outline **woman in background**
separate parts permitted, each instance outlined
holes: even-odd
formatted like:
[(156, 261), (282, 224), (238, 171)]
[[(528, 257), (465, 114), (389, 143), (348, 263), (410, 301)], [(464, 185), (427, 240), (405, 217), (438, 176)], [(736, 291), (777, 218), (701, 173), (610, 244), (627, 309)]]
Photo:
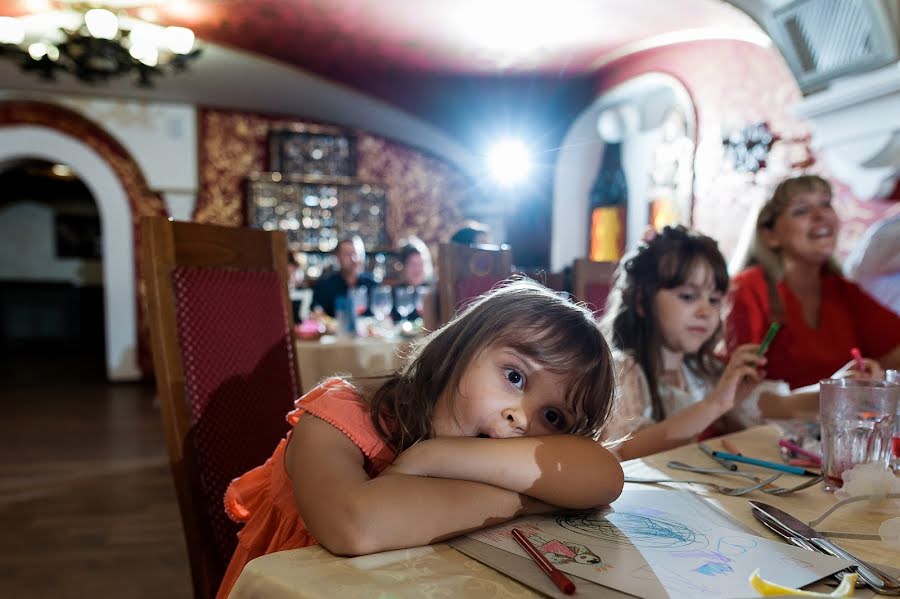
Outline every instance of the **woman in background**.
[(430, 251), (425, 243), (419, 237), (411, 236), (401, 241), (399, 251), (399, 256), (401, 267), (399, 282), (393, 288), (393, 308), (391, 315), (395, 322), (403, 320), (414, 320), (423, 316), (418, 312), (421, 301), (420, 295), (425, 291), (424, 287), (432, 285), (433, 279), (433, 266)]
[(900, 368), (900, 318), (874, 300), (856, 285), (843, 277), (833, 257), (840, 224), (832, 203), (831, 185), (819, 176), (805, 175), (785, 180), (776, 188), (771, 199), (763, 206), (757, 218), (756, 236), (744, 269), (733, 280), (726, 326), (726, 343), (730, 354), (743, 344), (761, 342), (772, 321), (783, 325), (766, 353), (768, 378), (786, 380), (792, 389), (816, 383), (839, 369), (850, 357), (852, 348), (859, 348), (863, 355), (876, 361), (885, 369)]

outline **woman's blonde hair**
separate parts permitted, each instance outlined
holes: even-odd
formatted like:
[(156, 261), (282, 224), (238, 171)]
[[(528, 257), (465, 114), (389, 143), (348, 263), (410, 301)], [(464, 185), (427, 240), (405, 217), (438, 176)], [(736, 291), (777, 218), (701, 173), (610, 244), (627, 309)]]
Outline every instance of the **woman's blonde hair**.
[[(776, 187), (771, 198), (763, 205), (757, 217), (756, 229), (753, 241), (743, 267), (758, 265), (764, 271), (767, 282), (770, 302), (770, 316), (777, 321), (783, 319), (784, 308), (777, 290), (778, 284), (784, 279), (784, 268), (781, 254), (769, 246), (763, 236), (763, 230), (773, 230), (778, 219), (786, 210), (791, 200), (797, 193), (813, 191), (820, 189), (832, 196), (832, 187), (828, 181), (817, 175), (802, 175), (784, 180)], [(841, 270), (833, 258), (826, 265), (826, 269), (840, 275)]]
[(372, 421), (381, 437), (399, 452), (433, 435), (432, 420), (433, 409), (441, 395), (448, 390), (457, 388), (467, 368), (488, 347), (505, 347), (517, 351), (551, 372), (567, 375), (563, 395), (577, 417), (567, 433), (597, 438), (610, 413), (614, 387), (610, 350), (591, 311), (524, 277), (516, 277), (505, 281), (473, 302), (447, 324), (430, 334), (415, 346), (405, 367), (385, 380), (371, 398)]

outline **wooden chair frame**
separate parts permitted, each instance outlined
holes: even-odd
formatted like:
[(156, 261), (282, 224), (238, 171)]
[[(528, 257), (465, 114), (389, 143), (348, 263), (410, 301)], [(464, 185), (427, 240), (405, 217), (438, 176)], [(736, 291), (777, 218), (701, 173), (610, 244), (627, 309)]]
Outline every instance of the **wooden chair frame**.
[[(588, 303), (589, 299), (587, 292), (588, 286), (592, 283), (600, 282), (609, 283), (610, 290), (614, 284), (615, 271), (619, 262), (600, 262), (592, 261), (586, 258), (580, 258), (575, 260), (573, 267), (572, 278), (573, 295), (580, 301)], [(602, 312), (605, 308), (605, 304), (597, 306), (590, 306), (596, 312)]]
[[(198, 516), (200, 512), (186, 465), (184, 451), (191, 423), (186, 397), (184, 371), (177, 330), (172, 273), (176, 267), (241, 268), (276, 271), (283, 282), (285, 319), (292, 324), (287, 284), (287, 245), (284, 233), (172, 221), (161, 217), (148, 217), (141, 221), (141, 255), (143, 272), (146, 282), (146, 299), (154, 367), (167, 446), (188, 549), (194, 594), (197, 599), (215, 597), (225, 565), (207, 541), (210, 537), (207, 523)], [(300, 379), (296, 363), (292, 363), (293, 374), (300, 390)], [(294, 340), (293, 327), (289, 327), (292, 345)]]
[(466, 276), (472, 274), (470, 269), (473, 259), (485, 259), (485, 267), (484, 274), (505, 278), (512, 275), (512, 251), (507, 245), (495, 246), (484, 245), (478, 246), (470, 246), (453, 243), (447, 243), (439, 245), (438, 275), (440, 325), (448, 322), (454, 315), (462, 298), (458, 297), (457, 282)]

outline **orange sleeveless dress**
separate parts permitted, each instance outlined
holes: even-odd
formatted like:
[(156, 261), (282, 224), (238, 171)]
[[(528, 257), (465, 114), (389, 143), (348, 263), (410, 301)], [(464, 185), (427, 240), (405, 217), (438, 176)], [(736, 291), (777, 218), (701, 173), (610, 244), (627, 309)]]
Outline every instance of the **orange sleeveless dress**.
[[(257, 557), (282, 550), (295, 549), (318, 544), (308, 530), (296, 507), (291, 482), (285, 467), (284, 453), (291, 433), (278, 444), (271, 458), (262, 465), (233, 480), (225, 493), (225, 510), (230, 518), (245, 525), (238, 534), (238, 544), (227, 569), (217, 595), (217, 599), (226, 599), (246, 563)], [(287, 415), (288, 422), (294, 427), (303, 413), (309, 413), (333, 425), (348, 437), (364, 454), (364, 469), (372, 479), (394, 461), (396, 454), (378, 435), (371, 421), (367, 405), (354, 387), (344, 379), (330, 378), (296, 401), (294, 410)]]

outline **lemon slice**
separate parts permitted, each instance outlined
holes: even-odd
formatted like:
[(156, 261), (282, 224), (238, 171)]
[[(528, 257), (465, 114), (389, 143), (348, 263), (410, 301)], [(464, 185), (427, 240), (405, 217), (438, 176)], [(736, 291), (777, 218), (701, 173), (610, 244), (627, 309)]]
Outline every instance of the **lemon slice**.
[(851, 597), (854, 592), (858, 575), (855, 573), (845, 575), (840, 584), (835, 590), (828, 594), (801, 590), (787, 587), (761, 579), (758, 568), (750, 576), (749, 581), (751, 586), (762, 596), (772, 596), (783, 595), (826, 598), (827, 597)]

